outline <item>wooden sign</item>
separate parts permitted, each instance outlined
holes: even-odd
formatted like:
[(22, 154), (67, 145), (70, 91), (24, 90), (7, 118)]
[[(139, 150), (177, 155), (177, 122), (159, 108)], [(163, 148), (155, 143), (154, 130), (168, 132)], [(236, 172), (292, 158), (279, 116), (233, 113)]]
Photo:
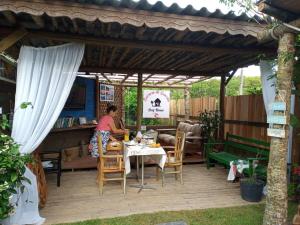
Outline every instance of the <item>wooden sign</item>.
[(274, 102), (270, 104), (269, 107), (270, 110), (279, 111), (285, 111), (286, 109), (286, 103), (284, 102)]
[(267, 135), (272, 137), (285, 138), (285, 131), (284, 129), (280, 129), (268, 128), (267, 131)]
[(144, 90), (143, 93), (143, 118), (169, 118), (170, 112), (170, 91), (152, 90)]
[(286, 116), (273, 115), (269, 115), (267, 118), (267, 123), (272, 124), (279, 124), (284, 125), (288, 122), (286, 122), (287, 120)]

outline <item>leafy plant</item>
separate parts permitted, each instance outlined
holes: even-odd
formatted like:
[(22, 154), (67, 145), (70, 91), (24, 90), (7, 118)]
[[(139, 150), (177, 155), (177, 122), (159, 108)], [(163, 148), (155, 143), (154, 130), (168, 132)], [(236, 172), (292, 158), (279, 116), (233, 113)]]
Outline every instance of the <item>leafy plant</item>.
[(219, 112), (220, 111), (205, 111), (199, 114), (199, 121), (202, 126), (202, 136), (208, 139), (209, 140), (213, 140), (219, 127), (221, 120), (221, 116)]
[[(14, 206), (18, 204), (18, 199), (17, 202), (12, 202), (12, 198), (13, 194), (19, 194), (23, 192), (25, 187), (23, 183), (26, 182), (31, 183), (24, 175), (25, 169), (25, 165), (31, 161), (30, 155), (24, 155), (20, 154), (19, 150), (19, 146), (13, 139), (13, 138), (5, 133), (9, 127), (9, 122), (6, 115), (2, 115), (0, 119), (0, 220), (4, 219), (14, 212)], [(21, 191), (18, 193), (17, 190)]]

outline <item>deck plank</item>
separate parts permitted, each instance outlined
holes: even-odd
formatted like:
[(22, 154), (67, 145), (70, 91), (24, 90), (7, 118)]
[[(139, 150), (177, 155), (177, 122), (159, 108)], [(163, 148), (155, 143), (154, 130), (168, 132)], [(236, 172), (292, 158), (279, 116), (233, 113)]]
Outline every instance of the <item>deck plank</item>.
[[(61, 179), (61, 187), (57, 188), (55, 175), (48, 175), (47, 177), (49, 194), (47, 203), (45, 208), (41, 210), (41, 215), (46, 218), (46, 224), (52, 224), (66, 222), (72, 222), (90, 219), (123, 216), (140, 213), (148, 213), (162, 211), (167, 211), (197, 209), (214, 208), (236, 206), (251, 204), (241, 199), (239, 191), (239, 183), (226, 182), (227, 171), (222, 167), (215, 167), (207, 170), (205, 165), (194, 164), (194, 165), (184, 165), (184, 185), (180, 185), (179, 181), (175, 181), (174, 176), (170, 175), (166, 177), (166, 185), (162, 189), (161, 182), (153, 178), (146, 179), (146, 182), (156, 188), (156, 190), (144, 190), (140, 193), (137, 193), (137, 189), (129, 187), (130, 184), (136, 184), (136, 179), (127, 179), (127, 193), (125, 197), (122, 193), (122, 188), (119, 182), (113, 182), (107, 183), (104, 187), (104, 195), (100, 196), (95, 180), (96, 174), (96, 170), (87, 171), (63, 172)], [(146, 168), (146, 174), (155, 174), (155, 168)]]

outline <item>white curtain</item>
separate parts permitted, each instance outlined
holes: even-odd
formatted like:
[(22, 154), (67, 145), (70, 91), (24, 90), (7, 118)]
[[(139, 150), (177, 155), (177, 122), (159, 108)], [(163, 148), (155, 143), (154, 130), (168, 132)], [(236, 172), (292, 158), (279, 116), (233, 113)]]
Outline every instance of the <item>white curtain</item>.
[[(269, 104), (273, 102), (275, 100), (276, 90), (275, 86), (276, 78), (277, 77), (271, 76), (274, 74), (273, 65), (272, 61), (261, 60), (259, 65), (260, 65), (261, 76), (262, 88), (264, 102), (265, 108), (267, 115), (271, 113), (272, 113), (269, 109)], [(291, 163), (292, 141), (293, 127), (292, 129), (291, 125), (289, 129), (288, 148), (288, 163)], [(293, 95), (292, 94), (291, 99), (290, 111), (292, 115), (294, 112), (295, 100), (295, 96)]]
[(272, 75), (274, 74), (273, 70), (273, 66), (272, 61), (261, 60), (259, 66), (260, 64), (261, 78), (262, 88), (264, 104), (265, 106), (266, 113), (269, 114), (269, 109), (268, 105), (274, 101), (275, 99), (276, 91), (275, 86), (276, 78)]
[[(44, 48), (36, 48), (24, 46), (21, 49), (18, 61), (16, 94), (15, 99), (15, 110), (13, 122), (12, 136), (16, 142), (21, 145), (20, 152), (25, 154), (33, 152), (41, 143), (53, 126), (63, 108), (71, 89), (84, 54), (84, 45), (80, 44), (64, 44), (66, 45)], [(39, 216), (38, 207), (38, 193), (35, 175), (27, 168), (25, 176), (31, 180), (32, 185), (26, 184), (25, 194), (22, 194), (14, 215), (2, 223), (7, 224), (16, 224), (20, 225), (27, 224), (42, 224), (45, 219)], [(26, 109), (20, 109), (20, 105), (24, 102), (30, 102), (34, 106)]]

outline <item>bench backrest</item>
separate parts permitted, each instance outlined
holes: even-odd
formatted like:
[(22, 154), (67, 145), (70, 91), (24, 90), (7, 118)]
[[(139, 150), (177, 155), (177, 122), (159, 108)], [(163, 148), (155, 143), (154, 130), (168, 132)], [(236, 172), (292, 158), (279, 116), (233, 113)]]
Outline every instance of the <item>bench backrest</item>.
[(224, 149), (224, 151), (229, 151), (231, 147), (232, 148), (239, 150), (239, 151), (251, 153), (264, 157), (268, 157), (269, 155), (270, 143), (263, 141), (251, 138), (247, 138), (240, 136), (227, 133), (226, 138)]

